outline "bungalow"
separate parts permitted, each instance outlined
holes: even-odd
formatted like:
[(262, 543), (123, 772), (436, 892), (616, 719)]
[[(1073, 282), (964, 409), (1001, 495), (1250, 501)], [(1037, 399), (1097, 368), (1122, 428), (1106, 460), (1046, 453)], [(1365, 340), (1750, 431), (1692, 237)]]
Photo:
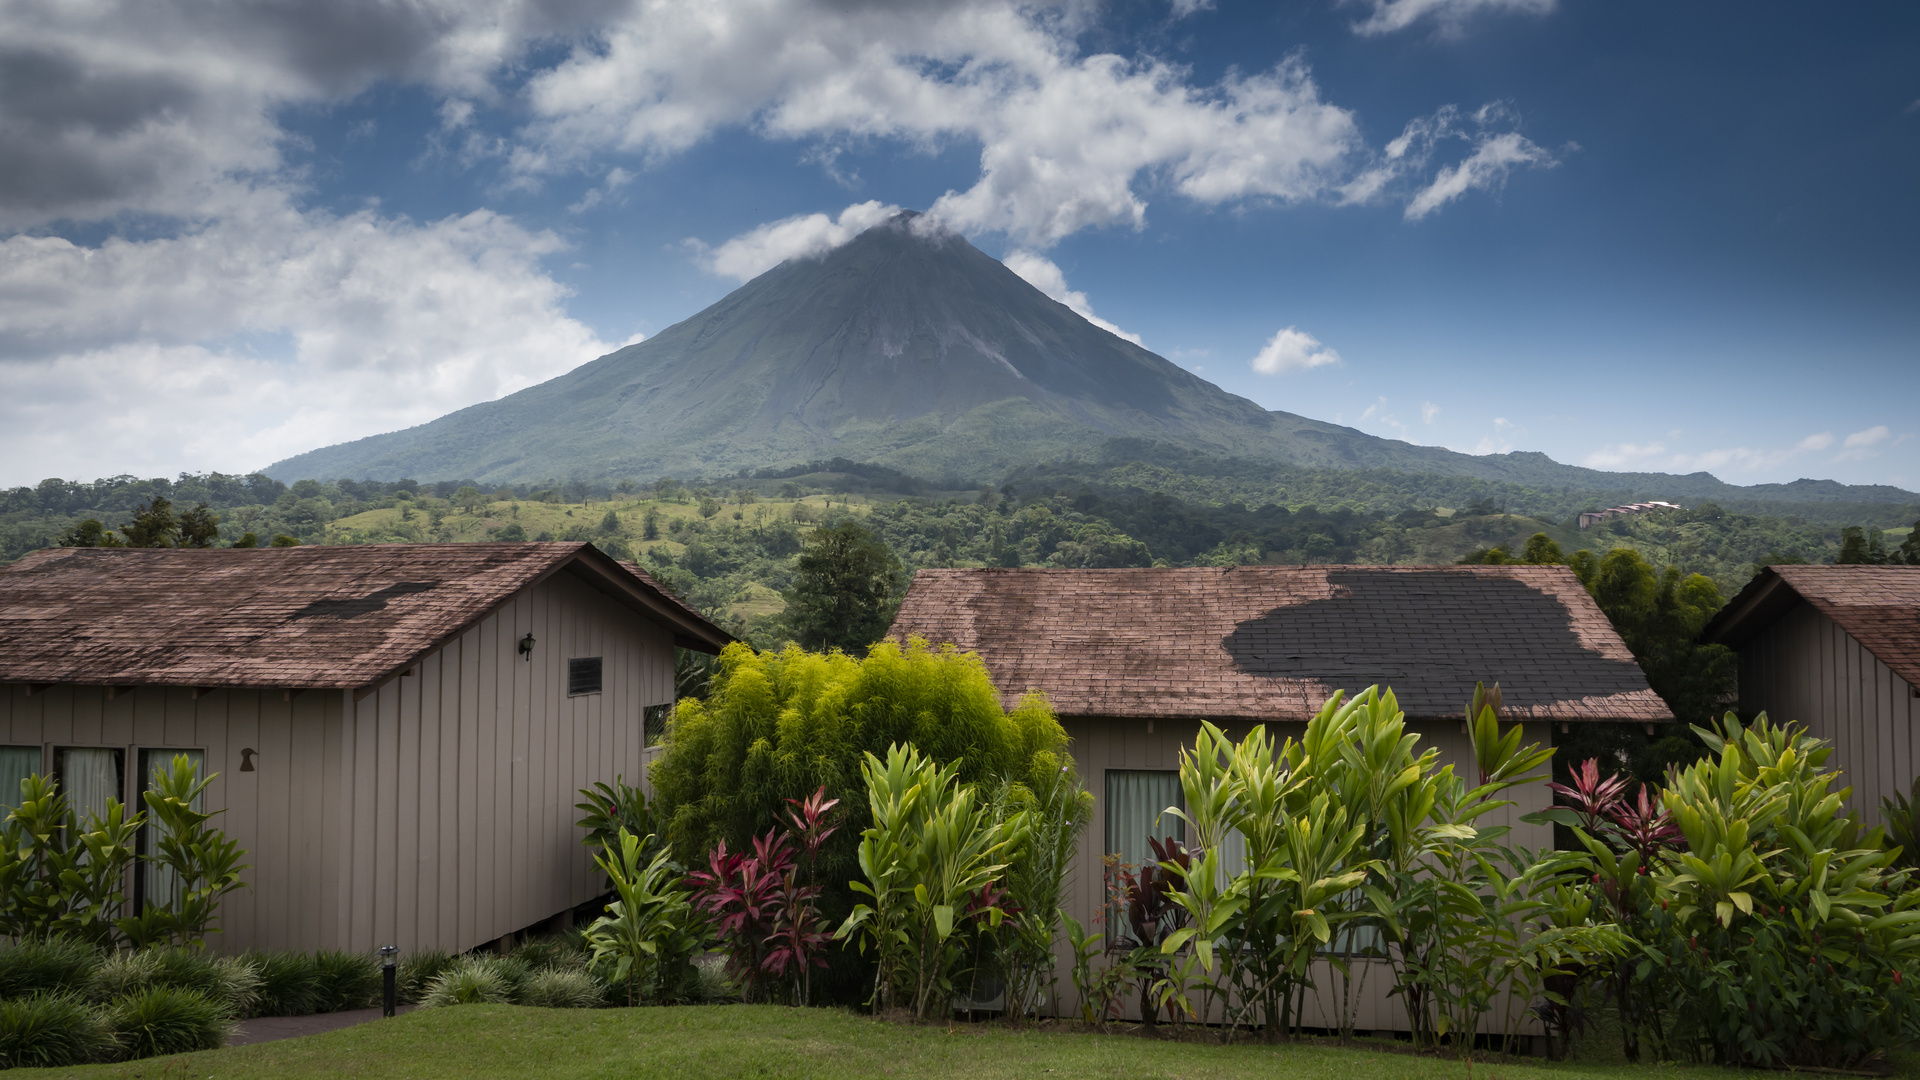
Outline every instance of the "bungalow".
[(1703, 641), (1727, 645), (1739, 652), (1739, 698), (1742, 709), (1804, 724), (1811, 734), (1835, 744), (1832, 765), (1844, 771), (1853, 790), (1849, 805), (1875, 821), (1882, 798), (1907, 793), (1920, 769), (1920, 746), (1916, 746), (1916, 724), (1920, 722), (1920, 567), (1886, 565), (1780, 566), (1765, 567), (1703, 630)]
[(578, 788), (642, 774), (645, 718), (673, 701), (675, 646), (715, 653), (731, 638), (639, 572), (582, 543), (482, 543), (252, 549), (49, 549), (0, 569), (0, 804), (14, 797), (26, 772), (52, 772), (77, 808), (101, 810), (109, 797), (133, 804), (155, 765), (185, 752), (216, 776), (205, 795), (219, 825), (247, 851), (249, 886), (225, 899), (213, 948), (465, 950), (559, 916), (602, 892), (574, 826)]
[[(1044, 691), (1073, 741), (1072, 752), (1096, 801), (1095, 818), (1082, 844), (1066, 907), (1081, 923), (1090, 925), (1104, 903), (1100, 868), (1104, 854), (1135, 865), (1150, 861), (1149, 836), (1182, 836), (1181, 823), (1159, 812), (1182, 801), (1177, 775), (1179, 752), (1193, 743), (1202, 719), (1236, 734), (1265, 723), (1275, 739), (1297, 737), (1335, 689), (1358, 691), (1373, 683), (1393, 687), (1414, 733), (1456, 767), (1474, 764), (1463, 716), (1477, 681), (1501, 684), (1507, 718), (1541, 721), (1528, 737), (1545, 740), (1551, 728), (1598, 721), (1661, 722), (1673, 719), (1602, 612), (1566, 566), (1335, 566), (1066, 570), (920, 570), (889, 633), (896, 639), (916, 636), (980, 653), (1010, 706), (1026, 691)], [(1514, 790), (1517, 805), (1491, 817), (1514, 828), (1513, 843), (1551, 847), (1551, 829), (1517, 820), (1552, 802), (1543, 782)], [(1389, 980), (1376, 978), (1357, 1027), (1389, 1030), (1405, 1026), (1398, 1004), (1384, 996)]]

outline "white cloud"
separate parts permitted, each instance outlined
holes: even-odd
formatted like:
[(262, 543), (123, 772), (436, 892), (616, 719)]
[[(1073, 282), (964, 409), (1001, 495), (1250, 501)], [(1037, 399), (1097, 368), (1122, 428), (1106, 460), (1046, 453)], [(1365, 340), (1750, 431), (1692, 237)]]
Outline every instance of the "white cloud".
[(1253, 369), (1264, 374), (1275, 374), (1341, 364), (1341, 358), (1337, 351), (1326, 347), (1315, 337), (1293, 326), (1288, 326), (1272, 336), (1250, 363)]
[(1094, 313), (1085, 293), (1069, 289), (1062, 270), (1050, 260), (1031, 251), (1017, 249), (1007, 254), (1002, 261), (1008, 268), (1039, 290), (1095, 325), (1138, 346), (1144, 343), (1139, 335), (1125, 331)]
[(707, 271), (744, 282), (789, 259), (818, 257), (851, 240), (854, 236), (900, 212), (900, 207), (872, 200), (846, 207), (836, 220), (823, 213), (800, 215), (759, 226), (708, 251), (695, 240), (695, 249), (702, 252), (702, 261)]
[(1508, 172), (1516, 166), (1539, 165), (1550, 167), (1556, 163), (1549, 153), (1516, 132), (1506, 132), (1482, 138), (1467, 159), (1441, 170), (1431, 183), (1420, 191), (1408, 205), (1404, 213), (1407, 220), (1417, 220), (1471, 190), (1495, 189), (1502, 185)]
[[(1835, 437), (1830, 431), (1811, 434), (1788, 446), (1765, 447), (1743, 446), (1719, 447), (1696, 451), (1680, 451), (1660, 442), (1608, 444), (1582, 458), (1582, 463), (1590, 467), (1611, 470), (1687, 472), (1706, 471), (1748, 476), (1773, 472), (1804, 455), (1824, 451), (1835, 445)], [(1881, 424), (1846, 436), (1841, 453), (1830, 459), (1835, 462), (1876, 456), (1879, 446), (1891, 437), (1890, 429)]]
[(1442, 410), (1440, 406), (1431, 402), (1423, 402), (1421, 406), (1421, 414), (1423, 422), (1427, 424), (1433, 423)]
[(0, 426), (9, 434), (4, 483), (183, 468), (243, 471), (313, 447), (405, 427), (552, 377), (613, 348), (563, 312), (566, 290), (539, 269), (539, 258), (561, 248), (554, 235), (529, 232), (486, 210), (425, 224), (363, 212), (342, 217), (296, 211), (274, 196), (256, 193), (202, 227), (168, 238), (80, 246), (60, 238), (16, 236), (0, 242)]
[(1891, 434), (1890, 430), (1885, 424), (1876, 426), (1849, 434), (1843, 441), (1841, 453), (1835, 456), (1834, 461), (1862, 460), (1877, 456), (1880, 451), (1880, 445), (1888, 440)]
[(1176, 20), (1185, 18), (1204, 10), (1212, 10), (1215, 5), (1215, 0), (1172, 0), (1171, 11), (1172, 17)]
[[(1372, 163), (1344, 183), (1337, 192), (1340, 203), (1367, 204), (1389, 199), (1405, 199), (1404, 219), (1417, 221), (1473, 190), (1499, 190), (1512, 170), (1522, 167), (1555, 167), (1559, 157), (1511, 129), (1518, 121), (1510, 107), (1496, 101), (1466, 114), (1452, 104), (1409, 122), (1401, 134), (1387, 144)], [(1458, 143), (1471, 147), (1468, 156), (1429, 175), (1428, 169), (1441, 148)]]
[(1536, 15), (1550, 12), (1556, 7), (1556, 0), (1371, 0), (1373, 11), (1367, 19), (1352, 26), (1355, 32), (1364, 35), (1386, 34), (1404, 29), (1420, 21), (1429, 19), (1436, 23), (1442, 33), (1457, 34), (1467, 19), (1478, 13), (1493, 11), (1516, 12)]

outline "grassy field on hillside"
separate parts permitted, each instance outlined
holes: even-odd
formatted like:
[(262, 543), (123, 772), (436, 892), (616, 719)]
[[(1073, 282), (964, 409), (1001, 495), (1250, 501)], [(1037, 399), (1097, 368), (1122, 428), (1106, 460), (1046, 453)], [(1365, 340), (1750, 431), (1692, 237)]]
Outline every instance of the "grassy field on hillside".
[(1710, 1080), (1737, 1076), (1732, 1070), (1695, 1066), (1628, 1066), (1600, 1061), (1490, 1060), (1474, 1064), (1381, 1050), (1247, 1044), (1219, 1047), (1127, 1036), (1011, 1030), (995, 1026), (909, 1027), (834, 1010), (798, 1010), (774, 1006), (726, 1006), (604, 1010), (542, 1010), (508, 1005), (419, 1010), (403, 1017), (298, 1039), (115, 1065), (11, 1072), (16, 1077), (180, 1078), (313, 1077), (403, 1078), (508, 1077), (542, 1080), (605, 1078), (811, 1078), (882, 1077), (918, 1080), (1001, 1080), (1061, 1077), (1304, 1080), (1333, 1076), (1343, 1080), (1515, 1080), (1558, 1077), (1621, 1080), (1685, 1075)]

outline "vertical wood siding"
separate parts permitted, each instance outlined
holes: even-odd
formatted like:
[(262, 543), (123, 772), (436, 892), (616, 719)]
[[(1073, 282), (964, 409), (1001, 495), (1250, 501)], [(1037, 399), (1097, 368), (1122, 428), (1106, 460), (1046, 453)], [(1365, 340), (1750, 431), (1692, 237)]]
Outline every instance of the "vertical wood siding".
[[(1085, 927), (1094, 928), (1104, 905), (1102, 861), (1106, 834), (1105, 778), (1107, 770), (1177, 770), (1181, 749), (1191, 747), (1200, 728), (1197, 721), (1157, 719), (1150, 724), (1142, 719), (1063, 717), (1061, 721), (1071, 740), (1071, 751), (1085, 784), (1095, 797), (1094, 819), (1081, 842), (1062, 905)], [(1550, 806), (1551, 796), (1543, 781), (1509, 791), (1516, 804), (1480, 818), (1482, 825), (1507, 825), (1514, 829), (1503, 842), (1537, 848), (1553, 846), (1552, 827), (1521, 823), (1518, 817)], [(1356, 966), (1355, 1025), (1358, 1030), (1399, 1030), (1407, 1027), (1400, 1000), (1386, 996), (1393, 983), (1385, 968), (1371, 972), (1361, 986)], [(1439, 748), (1441, 766), (1451, 764), (1472, 783), (1477, 779), (1470, 741), (1458, 722), (1409, 722), (1409, 728), (1420, 735), (1419, 751), (1431, 746)], [(1325, 965), (1314, 974), (1320, 1000), (1308, 1006), (1310, 1015), (1326, 1006), (1320, 1026), (1333, 1026), (1333, 1005), (1341, 991), (1340, 978)], [(1074, 1015), (1079, 1007), (1069, 978), (1073, 959), (1063, 931), (1056, 945), (1056, 969), (1060, 974), (1063, 1015)], [(1270, 723), (1268, 736), (1276, 743), (1304, 735), (1305, 723)], [(1535, 724), (1528, 728), (1527, 741), (1550, 742), (1546, 724)], [(1231, 738), (1241, 738), (1252, 724), (1220, 725)], [(1537, 1034), (1537, 1025), (1529, 1020), (1521, 1030)], [(1137, 1004), (1129, 1004), (1129, 1017), (1137, 1015)]]
[(1920, 767), (1920, 751), (1915, 747), (1914, 725), (1920, 710), (1911, 685), (1894, 673), (1829, 618), (1802, 602), (1749, 642), (1740, 652), (1740, 701), (1746, 711), (1766, 711), (1774, 721), (1802, 723), (1811, 734), (1835, 744), (1828, 765), (1844, 772), (1844, 782), (1853, 789), (1847, 804), (1869, 824), (1879, 822), (1881, 799), (1907, 791)]
[[(644, 706), (672, 700), (672, 637), (576, 579), (562, 573), (524, 592), (403, 677), (349, 707), (343, 733), (351, 768), (346, 805), (353, 853), (340, 886), (339, 935), (343, 947), (364, 950), (391, 943), (408, 952), (426, 949), (462, 950), (525, 928), (594, 898), (602, 889), (574, 825), (579, 789), (623, 776), (631, 783), (641, 777)], [(603, 656), (603, 692), (570, 697), (566, 694), (569, 658)], [(517, 643), (530, 631), (537, 641), (530, 659), (519, 655)]]
[[(44, 746), (43, 768), (51, 769), (53, 746), (118, 747), (126, 752), (124, 801), (138, 806), (140, 749), (199, 749), (213, 778), (206, 792), (208, 808), (225, 811), (214, 822), (247, 851), (246, 887), (223, 901), (218, 933), (209, 938), (210, 949), (235, 953), (250, 947), (308, 950), (335, 946), (323, 913), (339, 848), (327, 842), (340, 818), (340, 761), (328, 751), (336, 742), (344, 694), (337, 691), (307, 691), (288, 701), (281, 691), (216, 690), (196, 700), (187, 688), (141, 687), (111, 699), (102, 687), (53, 686), (30, 696), (22, 684), (0, 684), (0, 744)], [(255, 749), (254, 771), (241, 771), (243, 749)]]
[[(217, 690), (196, 700), (188, 689), (143, 687), (108, 700), (105, 688), (57, 686), (29, 695), (24, 685), (0, 683), (0, 743), (43, 746), (45, 768), (53, 746), (110, 746), (127, 750), (128, 800), (135, 799), (140, 748), (201, 749), (214, 777), (207, 806), (227, 811), (216, 820), (247, 853), (249, 887), (228, 897), (222, 908), (223, 931), (208, 942), (214, 950), (376, 948), (465, 950), (546, 919), (596, 897), (602, 888), (574, 824), (578, 789), (623, 775), (631, 783), (642, 776), (643, 707), (673, 700), (672, 636), (565, 572), (534, 586), (421, 662), (411, 675), (391, 680), (358, 703), (341, 691), (306, 691), (286, 701), (281, 691)], [(568, 658), (604, 657), (602, 693), (567, 696)], [(517, 642), (530, 631), (537, 641), (531, 660), (518, 656)], [(242, 747), (256, 750), (256, 772), (240, 772)]]

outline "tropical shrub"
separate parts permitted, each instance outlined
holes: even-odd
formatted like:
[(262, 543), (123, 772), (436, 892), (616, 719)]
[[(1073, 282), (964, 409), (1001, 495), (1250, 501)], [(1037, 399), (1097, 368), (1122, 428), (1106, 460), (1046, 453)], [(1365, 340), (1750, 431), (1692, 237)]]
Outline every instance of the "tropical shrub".
[(1066, 880), (1081, 838), (1093, 818), (1094, 797), (1084, 789), (1069, 760), (1051, 773), (1022, 785), (1003, 782), (992, 802), (1004, 812), (1024, 813), (1026, 827), (1016, 831), (1006, 853), (1006, 868), (1000, 883), (1007, 895), (1001, 905), (1006, 919), (995, 940), (999, 972), (1006, 988), (1006, 1016), (1016, 1019), (1036, 1014), (1054, 994), (1057, 981), (1053, 944), (1058, 934)]
[[(1270, 1039), (1290, 1037), (1302, 1028), (1308, 998), (1318, 996), (1344, 1034), (1351, 1034), (1355, 987), (1376, 972), (1389, 979), (1417, 1045), (1452, 1043), (1471, 1052), (1477, 1033), (1491, 1027), (1509, 1046), (1530, 1004), (1556, 994), (1549, 981), (1626, 949), (1624, 934), (1566, 899), (1590, 871), (1583, 856), (1506, 846), (1507, 828), (1478, 824), (1487, 813), (1510, 804), (1500, 793), (1535, 778), (1552, 751), (1523, 745), (1519, 726), (1501, 726), (1497, 690), (1479, 690), (1469, 710), (1475, 784), (1438, 763), (1436, 750), (1419, 753), (1391, 691), (1331, 697), (1298, 740), (1274, 744), (1259, 726), (1236, 742), (1206, 723), (1179, 764), (1187, 842), (1155, 841), (1156, 861), (1142, 868), (1109, 867), (1109, 926), (1100, 934), (1069, 923), (1075, 980), (1091, 1022), (1103, 1021), (1124, 984), (1139, 989), (1143, 1016), (1222, 1019), (1229, 1040), (1243, 1029), (1259, 1029)], [(1092, 966), (1104, 935), (1107, 966)], [(1327, 971), (1338, 987), (1315, 983)]]
[(260, 978), (256, 1014), (264, 1016), (301, 1016), (320, 1011), (321, 975), (314, 957), (308, 954), (288, 951), (254, 952), (245, 953), (244, 959), (253, 966)]
[(378, 962), (367, 954), (343, 951), (321, 951), (314, 955), (313, 962), (316, 979), (314, 1012), (335, 1012), (368, 1008), (378, 1004), (383, 988), (383, 976)]
[[(792, 801), (820, 792), (846, 812), (835, 833), (821, 844), (810, 883), (821, 887), (817, 909), (830, 926), (842, 923), (857, 899), (847, 884), (861, 875), (857, 857), (861, 831), (872, 824), (861, 766), (864, 753), (884, 754), (891, 744), (913, 744), (925, 758), (957, 768), (959, 781), (996, 794), (1003, 783), (1040, 791), (1068, 764), (1066, 735), (1042, 698), (1033, 695), (1008, 712), (979, 657), (914, 641), (904, 647), (882, 642), (863, 659), (794, 649), (760, 654), (741, 644), (722, 652), (705, 701), (681, 699), (669, 724), (665, 750), (653, 767), (653, 810), (679, 863), (697, 868), (723, 840), (730, 852), (750, 852), (755, 837), (782, 820)], [(831, 950), (831, 971), (810, 970), (808, 997), (850, 1002), (869, 998), (873, 986), (870, 959), (852, 950)]]
[(73, 938), (56, 936), (51, 938), (21, 940), (0, 948), (0, 999), (23, 997), (44, 992), (56, 994), (85, 994), (105, 957), (100, 949)]
[(110, 1001), (104, 1009), (103, 1022), (129, 1059), (221, 1048), (233, 1028), (226, 1005), (197, 991), (167, 986), (157, 986)]
[(607, 905), (606, 913), (587, 928), (586, 937), (594, 972), (610, 984), (622, 988), (627, 1005), (636, 1005), (647, 1000), (660, 1000), (675, 991), (689, 973), (689, 966), (706, 942), (705, 928), (691, 906), (688, 893), (679, 887), (665, 851), (655, 854), (649, 862), (644, 859), (645, 840), (621, 829), (596, 862), (613, 883), (617, 899)]
[(1838, 774), (1823, 767), (1832, 747), (1792, 725), (1776, 725), (1763, 714), (1747, 727), (1730, 713), (1713, 730), (1696, 729), (1713, 753), (1672, 777), (1659, 802), (1685, 846), (1633, 846), (1626, 828), (1579, 834), (1600, 868), (1594, 886), (1598, 896), (1632, 911), (1641, 953), (1628, 977), (1616, 978), (1630, 1055), (1650, 1041), (1660, 1056), (1766, 1067), (1850, 1068), (1920, 1038), (1920, 1008), (1906, 977), (1920, 951), (1920, 892), (1876, 829), (1864, 835), (1842, 805), (1849, 789), (1836, 787)]
[[(964, 941), (954, 936), (967, 905), (991, 885), (1005, 867), (1004, 854), (1026, 824), (1023, 813), (1011, 819), (996, 815), (974, 786), (960, 782), (958, 767), (941, 765), (910, 746), (890, 746), (885, 762), (869, 753), (863, 765), (873, 825), (862, 833), (858, 859), (866, 879), (851, 886), (870, 900), (856, 905), (837, 933), (840, 938), (857, 937), (863, 950), (871, 946), (879, 960), (873, 1004), (878, 1008), (905, 1004), (923, 1019), (938, 1014), (953, 996), (955, 968), (965, 956)], [(975, 912), (999, 912), (991, 903)]]
[(80, 997), (67, 993), (37, 993), (0, 1002), (0, 1069), (27, 1067), (62, 1067), (116, 1059), (121, 1047), (99, 1015)]
[(747, 1002), (765, 1000), (759, 977), (769, 960), (782, 909), (782, 887), (794, 869), (793, 853), (789, 839), (775, 829), (754, 838), (750, 852), (729, 852), (724, 841), (709, 854), (707, 870), (691, 872), (686, 879), (693, 888), (692, 905), (709, 918), (715, 938), (727, 957), (728, 973), (738, 984)]
[(66, 935), (100, 946), (113, 944), (119, 933), (115, 922), (125, 902), (123, 887), (126, 867), (134, 860), (134, 840), (145, 819), (140, 813), (129, 817), (123, 804), (110, 799), (105, 819), (90, 812), (84, 822), (78, 820), (52, 778), (33, 774), (21, 780), (20, 802), (0, 827), (0, 933), (16, 939)]
[(409, 954), (398, 963), (396, 973), (396, 997), (400, 1004), (417, 1004), (421, 1002), (434, 980), (454, 965), (455, 958), (442, 950), (429, 950)]
[[(105, 817), (92, 812), (81, 822), (53, 779), (35, 774), (22, 779), (19, 804), (0, 826), (0, 934), (17, 939), (65, 935), (99, 946), (196, 942), (213, 931), (221, 897), (241, 886), (244, 851), (207, 823), (212, 816), (190, 807), (210, 781), (197, 779), (197, 766), (183, 754), (154, 778), (154, 786), (143, 794), (150, 812), (130, 814), (118, 800), (109, 800)], [(168, 903), (125, 915), (127, 870), (137, 861), (171, 869), (182, 883)], [(136, 838), (149, 821), (158, 828), (154, 854), (136, 855)]]
[(159, 941), (193, 942), (219, 930), (213, 926), (222, 896), (245, 886), (239, 874), (249, 867), (240, 861), (246, 852), (208, 822), (222, 811), (204, 812), (192, 807), (214, 777), (199, 778), (197, 764), (186, 755), (176, 755), (168, 768), (157, 770), (143, 797), (158, 832), (151, 863), (171, 870), (178, 883), (165, 905), (151, 905), (135, 919), (121, 921), (121, 928), (136, 945)]

